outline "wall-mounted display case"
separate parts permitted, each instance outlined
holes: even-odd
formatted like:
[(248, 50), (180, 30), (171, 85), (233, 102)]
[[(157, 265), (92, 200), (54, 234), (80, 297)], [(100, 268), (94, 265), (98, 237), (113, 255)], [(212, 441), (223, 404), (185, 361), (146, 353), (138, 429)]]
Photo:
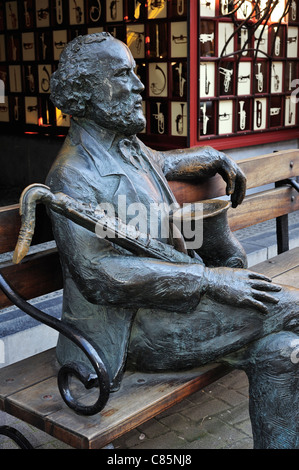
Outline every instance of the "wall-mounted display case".
[(298, 45), (299, 23), (298, 0), (253, 1), (245, 0), (201, 0), (190, 3), (190, 145), (207, 143), (220, 149), (258, 144), (298, 137), (298, 94)]
[(57, 67), (60, 55), (68, 41), (78, 35), (96, 32), (107, 31), (128, 45), (136, 62), (136, 72), (146, 86), (143, 95), (143, 105), (147, 120), (147, 126), (142, 135), (143, 139), (154, 140), (155, 144), (166, 148), (171, 141), (173, 146), (187, 146), (188, 121), (188, 80), (187, 74), (188, 46), (188, 0), (150, 0), (146, 2), (142, 0), (32, 0), (22, 1), (0, 0), (0, 77), (5, 87), (5, 100), (0, 105), (0, 128), (17, 132), (24, 132), (54, 135), (65, 135), (70, 124), (70, 117), (55, 109), (50, 100), (50, 76)]
[(299, 26), (299, 0), (105, 0), (0, 0), (0, 83), (5, 92), (0, 104), (0, 130), (4, 132), (24, 132), (51, 135), (66, 135), (71, 117), (54, 108), (50, 100), (50, 76), (57, 67), (60, 55), (67, 43), (77, 35), (95, 32), (107, 31), (128, 44), (136, 63), (136, 72), (144, 84), (143, 105), (148, 124), (139, 137), (153, 147), (166, 148), (208, 144), (220, 149), (299, 137), (297, 94), (299, 71), (298, 44)]

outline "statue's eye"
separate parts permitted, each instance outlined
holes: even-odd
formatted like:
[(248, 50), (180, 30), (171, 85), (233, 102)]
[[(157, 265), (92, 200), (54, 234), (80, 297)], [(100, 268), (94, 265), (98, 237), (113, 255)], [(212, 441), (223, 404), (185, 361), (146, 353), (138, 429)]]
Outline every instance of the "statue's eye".
[(115, 76), (118, 77), (124, 77), (129, 75), (131, 69), (127, 68), (122, 68), (124, 69), (121, 69), (117, 71), (116, 70)]

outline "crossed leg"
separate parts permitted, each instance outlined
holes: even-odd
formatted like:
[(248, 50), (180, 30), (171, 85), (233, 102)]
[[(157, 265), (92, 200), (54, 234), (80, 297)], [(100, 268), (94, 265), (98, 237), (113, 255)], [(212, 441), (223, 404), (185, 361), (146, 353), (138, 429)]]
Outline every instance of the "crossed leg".
[(138, 312), (133, 328), (129, 354), (130, 362), (142, 370), (177, 369), (196, 366), (210, 362), (225, 362), (245, 371), (249, 379), (250, 389), (250, 412), (255, 448), (299, 449), (299, 334), (299, 289), (283, 287), (281, 291), (274, 293), (278, 300), (278, 304), (269, 304), (269, 314), (265, 315), (249, 309), (236, 308), (218, 303), (207, 298), (203, 298), (198, 307), (192, 314), (188, 314), (144, 309)]
[(299, 337), (296, 333), (288, 331), (277, 332), (261, 339), (229, 358), (227, 362), (245, 371), (249, 380), (249, 408), (255, 449), (299, 449), (299, 357), (298, 353)]

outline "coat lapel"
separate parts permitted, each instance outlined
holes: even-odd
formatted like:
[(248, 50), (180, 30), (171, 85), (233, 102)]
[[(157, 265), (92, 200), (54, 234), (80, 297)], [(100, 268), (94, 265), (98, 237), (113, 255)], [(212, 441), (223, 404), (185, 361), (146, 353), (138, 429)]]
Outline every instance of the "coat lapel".
[[(80, 143), (84, 150), (87, 154), (94, 168), (94, 173), (95, 185), (101, 192), (101, 184), (98, 177), (111, 178), (118, 177), (118, 185), (115, 191), (109, 194), (109, 201), (104, 202), (111, 202), (116, 209), (118, 203), (119, 197), (125, 195), (128, 203), (139, 202), (139, 198), (135, 189), (129, 177), (113, 156), (109, 152), (100, 141), (100, 136), (98, 138), (85, 130), (83, 127), (74, 122), (75, 126), (74, 130), (80, 138)], [(109, 183), (105, 180), (105, 188), (109, 187)]]

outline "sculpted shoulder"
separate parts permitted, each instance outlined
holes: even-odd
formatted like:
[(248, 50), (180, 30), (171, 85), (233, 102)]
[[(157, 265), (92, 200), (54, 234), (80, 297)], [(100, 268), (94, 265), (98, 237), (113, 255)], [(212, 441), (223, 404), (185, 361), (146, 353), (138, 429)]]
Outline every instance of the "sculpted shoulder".
[(73, 186), (80, 180), (89, 180), (93, 172), (92, 163), (88, 157), (88, 155), (80, 142), (72, 142), (71, 136), (67, 136), (64, 143), (55, 160), (46, 178), (46, 183), (53, 191), (62, 191), (65, 185), (69, 184)]

